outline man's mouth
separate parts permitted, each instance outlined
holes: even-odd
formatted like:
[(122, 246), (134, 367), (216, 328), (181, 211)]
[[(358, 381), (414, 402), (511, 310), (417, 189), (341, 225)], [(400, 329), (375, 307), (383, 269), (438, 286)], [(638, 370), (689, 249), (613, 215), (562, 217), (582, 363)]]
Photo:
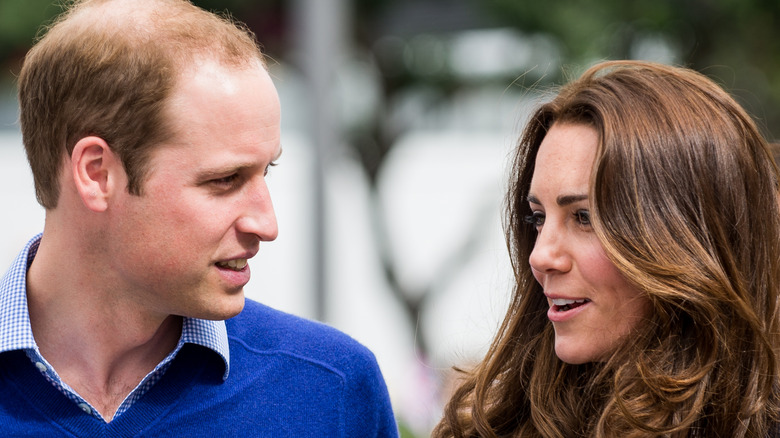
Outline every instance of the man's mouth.
[(240, 271), (247, 266), (247, 259), (235, 259), (221, 262), (217, 262), (216, 265), (221, 268), (230, 269), (236, 271)]
[(559, 312), (564, 312), (575, 308), (591, 301), (588, 299), (580, 299), (576, 300), (566, 299), (552, 299), (553, 309)]

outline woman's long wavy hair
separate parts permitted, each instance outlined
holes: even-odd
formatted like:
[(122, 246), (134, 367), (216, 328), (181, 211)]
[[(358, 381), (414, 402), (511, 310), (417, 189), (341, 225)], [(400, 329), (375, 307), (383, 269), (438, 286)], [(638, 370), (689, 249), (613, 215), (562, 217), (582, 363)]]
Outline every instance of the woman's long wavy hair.
[[(437, 437), (649, 437), (765, 437), (774, 432), (778, 419), (778, 289), (780, 285), (780, 213), (778, 206), (778, 171), (768, 145), (749, 116), (726, 92), (702, 75), (687, 69), (640, 62), (617, 61), (598, 64), (561, 90), (555, 99), (536, 110), (517, 147), (506, 203), (505, 228), (516, 284), (509, 310), (484, 360), (473, 371), (465, 373), (433, 435)], [(527, 198), (538, 148), (553, 123), (585, 124), (597, 130), (599, 140), (589, 193), (592, 225), (607, 255), (623, 275), (651, 300), (653, 314), (627, 337), (625, 343), (605, 362), (574, 365), (563, 363), (555, 354), (553, 328), (546, 315), (548, 304), (527, 263), (537, 234), (523, 219), (531, 213)]]

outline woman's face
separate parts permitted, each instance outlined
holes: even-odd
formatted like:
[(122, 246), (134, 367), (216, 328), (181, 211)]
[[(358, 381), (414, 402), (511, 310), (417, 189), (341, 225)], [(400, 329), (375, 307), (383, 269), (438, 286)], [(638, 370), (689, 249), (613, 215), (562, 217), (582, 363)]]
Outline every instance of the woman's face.
[(549, 304), (548, 317), (554, 326), (556, 355), (565, 362), (575, 364), (605, 360), (631, 332), (650, 312), (649, 300), (627, 281), (607, 257), (590, 223), (589, 182), (598, 142), (597, 132), (586, 124), (553, 124), (540, 145), (528, 197), (532, 215), (525, 219), (537, 229), (537, 239), (529, 260), (534, 276), (543, 289)]

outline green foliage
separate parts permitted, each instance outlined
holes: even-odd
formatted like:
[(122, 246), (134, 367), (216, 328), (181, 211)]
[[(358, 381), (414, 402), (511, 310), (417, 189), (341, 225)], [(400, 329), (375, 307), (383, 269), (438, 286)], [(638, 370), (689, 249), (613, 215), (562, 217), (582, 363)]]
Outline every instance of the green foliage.
[(62, 10), (51, 0), (0, 0), (0, 64), (9, 58), (22, 56), (26, 50), (33, 42), (39, 28), (42, 24), (48, 22)]
[[(527, 34), (537, 33), (551, 36), (558, 42), (561, 65), (576, 67), (573, 74), (598, 60), (648, 57), (647, 53), (640, 50), (643, 44), (655, 41), (667, 46), (673, 55), (672, 62), (689, 66), (714, 78), (737, 97), (746, 108), (765, 125), (765, 130), (770, 137), (780, 140), (780, 0), (559, 0), (537, 1), (499, 0), (426, 0), (441, 5), (442, 14), (446, 14), (450, 4), (468, 2), (494, 25), (516, 28)], [(42, 24), (49, 22), (69, 0), (0, 0), (0, 67), (5, 73), (14, 71)], [(228, 11), (241, 20), (247, 20), (262, 33), (264, 28), (278, 25), (257, 19), (271, 8), (279, 10), (292, 6), (292, 0), (193, 0), (196, 4), (209, 10)], [(355, 28), (366, 27), (372, 29), (385, 16), (406, 3), (386, 0), (353, 0)], [(547, 75), (546, 80), (557, 82), (565, 80), (563, 73)], [(258, 35), (264, 40), (279, 39), (281, 35)], [(396, 79), (423, 80), (401, 74)], [(365, 38), (365, 31), (355, 33)], [(270, 19), (278, 21), (282, 17), (276, 16)], [(362, 41), (369, 46), (373, 41)]]
[(34, 37), (36, 30), (42, 23), (46, 22), (62, 10), (50, 0), (0, 0), (0, 43), (3, 47), (20, 46), (29, 45)]
[(50, 0), (0, 0), (0, 105), (14, 95), (13, 88), (13, 78), (20, 68), (22, 59), (27, 50), (32, 44), (42, 24), (50, 22), (62, 9)]
[(528, 33), (543, 33), (553, 35), (559, 42), (564, 64), (573, 63), (583, 68), (599, 59), (621, 59), (642, 57), (642, 52), (636, 49), (644, 42), (654, 39), (664, 42), (676, 55), (674, 62), (688, 66), (709, 75), (734, 94), (749, 111), (763, 123), (769, 137), (780, 138), (780, 10), (780, 2), (772, 0), (553, 0), (542, 2), (507, 0), (471, 0), (501, 25), (518, 28)]

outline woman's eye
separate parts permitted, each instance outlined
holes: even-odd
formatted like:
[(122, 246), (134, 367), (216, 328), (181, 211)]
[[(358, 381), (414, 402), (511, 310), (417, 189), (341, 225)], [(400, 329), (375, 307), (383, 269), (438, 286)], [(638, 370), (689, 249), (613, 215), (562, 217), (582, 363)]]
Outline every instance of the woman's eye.
[(536, 211), (529, 215), (524, 217), (524, 222), (529, 224), (533, 226), (537, 229), (541, 227), (544, 223), (545, 217), (544, 213)]
[(585, 210), (578, 210), (578, 211), (574, 213), (574, 215), (577, 221), (580, 225), (589, 225), (591, 224), (589, 211)]

